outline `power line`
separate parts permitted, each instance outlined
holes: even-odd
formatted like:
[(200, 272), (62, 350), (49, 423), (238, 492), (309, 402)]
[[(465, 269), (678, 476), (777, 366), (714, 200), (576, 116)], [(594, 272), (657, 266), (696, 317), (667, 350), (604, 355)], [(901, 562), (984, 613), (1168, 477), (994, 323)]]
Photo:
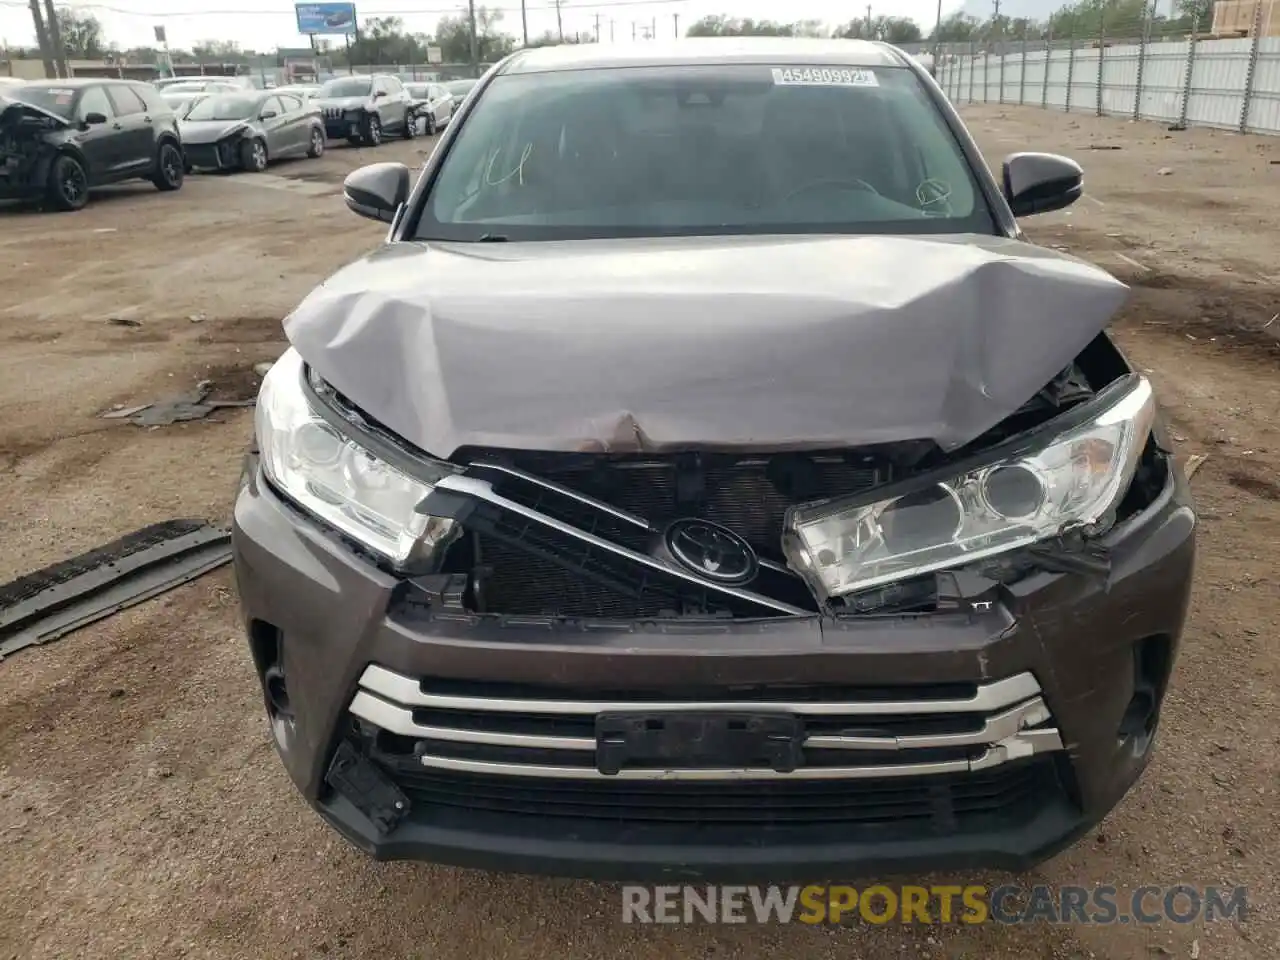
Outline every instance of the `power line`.
[[(75, 10), (109, 12), (117, 15), (158, 20), (178, 20), (228, 16), (268, 16), (295, 19), (294, 10), (226, 9), (184, 12), (180, 13), (128, 9), (101, 3), (77, 3), (71, 8)], [(361, 18), (454, 14), (461, 12), (464, 8), (460, 5), (450, 7), (360, 11)], [(690, 0), (603, 0), (599, 2), (574, 3), (574, 10), (597, 9), (642, 5), (664, 5), (690, 2)], [(0, 7), (28, 7), (26, 0), (0, 0)], [(499, 7), (486, 5), (486, 9), (507, 12), (517, 12), (521, 7)], [(554, 10), (557, 5), (553, 2), (528, 9)]]

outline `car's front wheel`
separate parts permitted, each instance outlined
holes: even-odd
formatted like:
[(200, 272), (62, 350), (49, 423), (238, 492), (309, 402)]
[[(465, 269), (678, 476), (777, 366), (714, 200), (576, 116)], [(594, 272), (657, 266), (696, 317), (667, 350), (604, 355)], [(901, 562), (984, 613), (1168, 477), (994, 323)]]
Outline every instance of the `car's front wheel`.
[(362, 139), (366, 145), (375, 147), (381, 145), (382, 141), (382, 128), (380, 117), (376, 114), (367, 114), (363, 122)]
[(311, 158), (318, 158), (323, 154), (325, 147), (325, 134), (320, 128), (313, 128), (307, 156)]
[(47, 198), (51, 206), (58, 210), (67, 211), (79, 210), (85, 206), (88, 200), (88, 189), (89, 183), (86, 169), (77, 159), (68, 155), (62, 155), (57, 157), (51, 167), (49, 181), (47, 188)]
[(429, 111), (425, 116), (425, 134), (430, 137), (436, 135), (437, 131), (437, 125), (434, 113)]
[(166, 142), (159, 147), (156, 170), (152, 178), (153, 184), (160, 190), (165, 192), (179, 190), (183, 184), (186, 166), (182, 153), (174, 144)]
[(242, 142), (240, 149), (241, 163), (244, 169), (250, 172), (262, 172), (266, 170), (268, 163), (266, 144), (261, 139), (256, 138)]

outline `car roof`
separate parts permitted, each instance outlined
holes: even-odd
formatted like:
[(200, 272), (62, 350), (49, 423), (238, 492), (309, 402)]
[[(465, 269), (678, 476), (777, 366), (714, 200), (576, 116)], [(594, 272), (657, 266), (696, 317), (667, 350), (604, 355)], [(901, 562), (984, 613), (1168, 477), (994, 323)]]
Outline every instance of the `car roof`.
[(136, 86), (151, 86), (148, 84), (131, 80), (109, 77), (80, 77), (82, 78), (44, 79), (27, 81), (25, 85), (35, 87), (77, 89), (86, 87), (106, 84)]
[(567, 44), (519, 51), (504, 65), (503, 73), (529, 73), (612, 67), (766, 63), (782, 65), (814, 64), (855, 67), (906, 66), (905, 55), (889, 44), (859, 40), (774, 37), (716, 37), (712, 38), (691, 38), (631, 45)]

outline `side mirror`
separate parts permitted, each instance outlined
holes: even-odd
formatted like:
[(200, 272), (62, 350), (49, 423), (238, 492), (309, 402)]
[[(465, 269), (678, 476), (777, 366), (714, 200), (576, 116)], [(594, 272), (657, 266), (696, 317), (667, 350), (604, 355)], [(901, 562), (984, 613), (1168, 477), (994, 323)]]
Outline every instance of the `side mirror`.
[(359, 168), (348, 175), (344, 181), (344, 199), (349, 209), (363, 217), (384, 222), (392, 222), (399, 208), (407, 201), (410, 189), (410, 174), (407, 165), (395, 162), (381, 162)]
[(107, 117), (101, 113), (95, 112), (90, 112), (85, 115), (83, 119), (84, 124), (89, 125), (100, 125), (107, 123)]
[(387, 95), (385, 91), (375, 91), (373, 95), (374, 99), (378, 99), (383, 98)]
[(1020, 217), (1049, 212), (1070, 206), (1083, 194), (1083, 170), (1075, 161), (1063, 156), (1041, 153), (1016, 153), (1006, 158), (1003, 164), (1003, 192), (1015, 216)]
[(263, 111), (260, 115), (260, 119), (265, 120), (273, 118), (278, 115), (276, 111), (269, 110)]

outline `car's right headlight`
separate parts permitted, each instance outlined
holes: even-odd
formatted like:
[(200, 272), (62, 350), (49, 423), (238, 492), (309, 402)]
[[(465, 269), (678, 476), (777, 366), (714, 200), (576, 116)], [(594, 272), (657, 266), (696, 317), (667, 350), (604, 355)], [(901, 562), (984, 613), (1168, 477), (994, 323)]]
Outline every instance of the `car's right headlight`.
[(434, 487), (428, 475), (436, 469), (441, 477), (456, 470), (450, 464), (422, 464), (423, 477), (411, 476), (381, 459), (339, 431), (313, 408), (304, 387), (305, 368), (301, 356), (292, 347), (273, 365), (264, 378), (258, 398), (255, 417), (261, 465), (268, 481), (294, 504), (401, 568), (416, 565), (450, 542), (459, 533), (454, 521), (425, 515), (417, 509)]
[(782, 544), (790, 567), (802, 576), (822, 599), (829, 599), (943, 569), (954, 568), (1104, 522), (1122, 499), (1132, 480), (1156, 415), (1152, 388), (1144, 377), (1133, 375), (1100, 393), (1093, 417), (1054, 430), (1052, 426), (965, 470), (918, 483), (892, 496), (871, 494), (798, 506), (790, 509)]

